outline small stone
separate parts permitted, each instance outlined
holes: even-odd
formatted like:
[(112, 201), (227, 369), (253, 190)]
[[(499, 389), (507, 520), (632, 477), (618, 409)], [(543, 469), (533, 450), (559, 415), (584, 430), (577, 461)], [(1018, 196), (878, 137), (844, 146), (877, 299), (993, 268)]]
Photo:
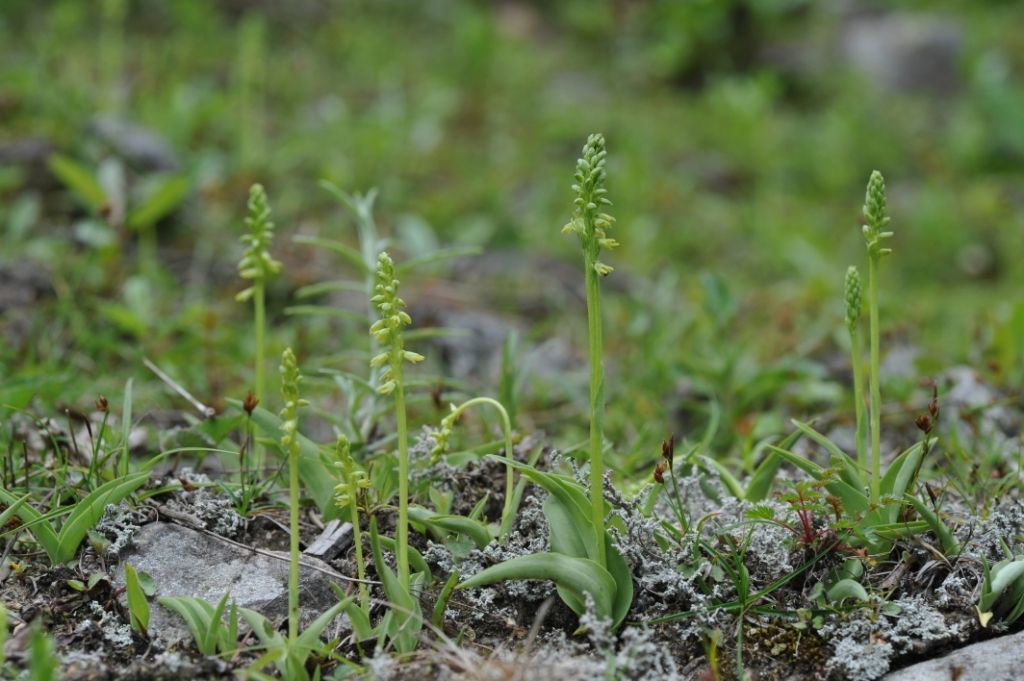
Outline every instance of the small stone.
[[(127, 552), (115, 577), (115, 583), (121, 587), (125, 582), (123, 565), (130, 562), (137, 571), (148, 573), (154, 580), (157, 596), (186, 596), (203, 598), (215, 604), (225, 593), (230, 593), (229, 602), (258, 611), (273, 621), (283, 620), (287, 616), (289, 563), (285, 553), (272, 552), (281, 559), (249, 551), (193, 530), (172, 523), (158, 522), (144, 526), (135, 535), (132, 549)], [(300, 569), (300, 621), (303, 628), (322, 612), (338, 602), (330, 585), (333, 581), (329, 575), (307, 565), (316, 565), (330, 573), (335, 571), (317, 559), (308, 556), (302, 558), (303, 565)], [(165, 647), (191, 642), (191, 636), (183, 620), (177, 615), (157, 604), (153, 599), (149, 632), (154, 640)], [(330, 626), (324, 635), (331, 636)]]

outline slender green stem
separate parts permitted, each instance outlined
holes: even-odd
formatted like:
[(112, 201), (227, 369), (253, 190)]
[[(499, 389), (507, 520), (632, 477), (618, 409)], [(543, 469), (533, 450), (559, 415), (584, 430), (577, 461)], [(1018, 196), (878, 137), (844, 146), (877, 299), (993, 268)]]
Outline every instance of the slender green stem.
[(265, 394), (265, 288), (262, 279), (255, 279), (253, 285), (254, 318), (256, 347), (255, 370), (255, 387), (254, 391), (256, 399), (262, 402)]
[(394, 396), (396, 414), (399, 455), (399, 514), (397, 532), (398, 537), (397, 550), (398, 571), (400, 583), (407, 592), (410, 586), (410, 578), (408, 552), (408, 497), (409, 465), (406, 410), (402, 378), (401, 355), (399, 350), (397, 361), (393, 362), (393, 379), (396, 384)]
[[(494, 407), (499, 413), (502, 420), (505, 456), (509, 461), (514, 459), (511, 422), (508, 412), (500, 402), (490, 397), (475, 397), (463, 403), (454, 410), (448, 418), (454, 422), (463, 411), (477, 404), (485, 404)], [(515, 481), (514, 470), (511, 465), (506, 464), (506, 482), (505, 497), (498, 537), (501, 543), (510, 530), (515, 511), (514, 504)]]
[(865, 402), (863, 380), (862, 351), (859, 331), (853, 330), (850, 334), (851, 354), (855, 407), (855, 438), (858, 464), (863, 474), (867, 476), (871, 469), (868, 458), (867, 443), (867, 422), (865, 418)]
[(299, 625), (299, 533), (299, 494), (298, 447), (295, 443), (289, 453), (290, 539), (289, 604), (289, 642), (293, 644), (298, 635)]
[(880, 425), (881, 400), (879, 380), (880, 366), (878, 295), (877, 277), (878, 273), (878, 257), (869, 256), (868, 281), (870, 351), (870, 419), (872, 455), (871, 482), (871, 492), (872, 502), (878, 504), (880, 497), (881, 466)]
[(603, 358), (603, 347), (599, 277), (595, 269), (596, 257), (587, 257), (586, 262), (586, 288), (588, 323), (590, 375), (590, 405), (591, 415), (589, 444), (590, 448), (592, 522), (596, 532), (597, 562), (601, 567), (606, 567), (605, 526), (603, 492), (604, 486), (603, 443), (604, 387)]
[[(255, 385), (254, 394), (258, 404), (263, 402), (265, 395), (265, 354), (266, 350), (265, 341), (265, 288), (263, 278), (257, 278), (253, 284), (254, 326), (256, 346), (255, 357)], [(248, 469), (256, 471), (258, 475), (263, 466), (262, 455), (262, 449), (254, 440), (250, 445), (250, 452), (251, 464)]]

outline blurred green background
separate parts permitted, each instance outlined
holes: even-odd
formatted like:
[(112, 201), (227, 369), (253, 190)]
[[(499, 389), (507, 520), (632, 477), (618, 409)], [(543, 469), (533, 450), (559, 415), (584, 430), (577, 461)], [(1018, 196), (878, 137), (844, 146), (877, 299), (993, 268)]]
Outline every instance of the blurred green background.
[[(479, 246), (484, 253), (403, 281), (416, 321), (468, 327), (477, 342), (433, 346), (426, 371), (454, 376), (477, 390), (496, 391), (495, 354), (510, 329), (517, 329), (525, 424), (573, 442), (585, 429), (585, 323), (578, 244), (558, 232), (569, 216), (573, 164), (588, 132), (603, 131), (609, 144), (609, 188), (618, 222), (608, 292), (609, 437), (621, 453), (620, 468), (640, 470), (655, 458), (657, 442), (670, 431), (699, 440), (712, 402), (722, 407), (717, 444), (744, 452), (757, 437), (785, 429), (783, 414), (849, 409), (840, 287), (847, 264), (863, 264), (860, 212), (867, 176), (875, 168), (887, 176), (895, 253), (884, 265), (882, 283), (890, 400), (917, 400), (917, 379), (965, 362), (1014, 391), (1024, 377), (1024, 26), (1024, 2), (811, 2), (796, 0), (442, 1), (248, 0), (4, 0), (0, 13), (0, 402), (18, 408), (86, 407), (99, 392), (116, 394), (127, 377), (152, 381), (139, 359), (145, 354), (208, 403), (245, 393), (253, 351), (248, 307), (233, 302), (247, 188), (257, 180), (269, 190), (286, 272), (271, 290), (272, 354), (291, 342), (314, 368), (365, 344), (363, 329), (344, 320), (304, 320), (283, 314), (297, 286), (340, 275), (345, 265), (290, 242), (300, 232), (357, 242), (352, 220), (317, 183), (324, 178), (349, 191), (379, 190), (377, 221), (402, 259), (444, 245)], [(148, 405), (182, 405), (154, 380), (138, 389)], [(436, 421), (424, 388), (420, 419)]]

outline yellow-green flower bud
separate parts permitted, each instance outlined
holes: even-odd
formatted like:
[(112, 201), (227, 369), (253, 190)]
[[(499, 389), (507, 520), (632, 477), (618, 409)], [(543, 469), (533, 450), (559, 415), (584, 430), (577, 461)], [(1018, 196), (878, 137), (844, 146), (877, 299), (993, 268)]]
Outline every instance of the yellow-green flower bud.
[(851, 334), (855, 334), (860, 317), (862, 296), (860, 277), (859, 272), (855, 266), (850, 266), (846, 273), (844, 285), (844, 293), (846, 320), (848, 329)]

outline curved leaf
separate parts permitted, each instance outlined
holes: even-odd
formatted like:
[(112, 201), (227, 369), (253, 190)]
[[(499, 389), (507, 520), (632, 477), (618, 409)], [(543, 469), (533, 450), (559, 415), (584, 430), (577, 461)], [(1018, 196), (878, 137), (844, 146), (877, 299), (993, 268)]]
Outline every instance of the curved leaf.
[(492, 536), (487, 526), (480, 522), (463, 516), (439, 514), (422, 507), (409, 507), (408, 512), (411, 520), (425, 524), (433, 525), (445, 531), (468, 536), (477, 544), (478, 548), (484, 548), (491, 542)]
[(614, 596), (616, 589), (615, 580), (609, 572), (592, 560), (551, 553), (539, 553), (516, 558), (490, 567), (459, 584), (458, 589), (474, 588), (502, 581), (518, 579), (533, 580), (548, 580), (573, 592), (580, 602), (585, 602), (585, 594), (590, 594), (594, 602), (596, 614), (607, 619), (614, 619)]
[(827, 594), (829, 601), (834, 602), (839, 602), (848, 598), (852, 598), (858, 601), (863, 602), (868, 601), (869, 597), (864, 587), (858, 582), (850, 578), (846, 578), (838, 581), (828, 589)]

